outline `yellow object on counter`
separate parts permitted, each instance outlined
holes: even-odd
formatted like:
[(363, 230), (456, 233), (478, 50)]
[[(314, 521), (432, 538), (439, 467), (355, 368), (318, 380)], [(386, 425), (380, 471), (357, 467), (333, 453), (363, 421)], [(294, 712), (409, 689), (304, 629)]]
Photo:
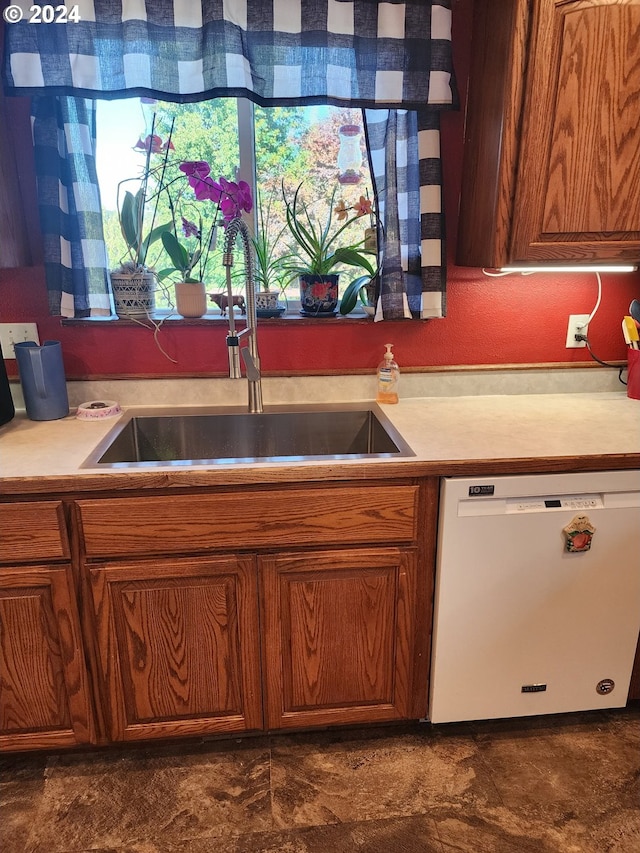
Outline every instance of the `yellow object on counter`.
[(635, 322), (632, 317), (627, 315), (623, 317), (622, 326), (625, 342), (634, 349), (639, 349), (640, 336)]

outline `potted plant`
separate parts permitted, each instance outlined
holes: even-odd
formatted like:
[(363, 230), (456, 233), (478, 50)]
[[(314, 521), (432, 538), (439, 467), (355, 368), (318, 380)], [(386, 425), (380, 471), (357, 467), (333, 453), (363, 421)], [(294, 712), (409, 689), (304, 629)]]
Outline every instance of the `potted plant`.
[(377, 296), (377, 289), (379, 285), (378, 273), (373, 276), (367, 274), (359, 276), (354, 279), (347, 285), (340, 301), (339, 311), (342, 315), (346, 315), (353, 311), (359, 300), (365, 313), (371, 316), (375, 315), (375, 311)]
[[(176, 309), (181, 316), (189, 318), (202, 317), (206, 312), (206, 291), (203, 279), (207, 256), (213, 237), (213, 232), (205, 241), (206, 247), (203, 255), (202, 219), (198, 225), (182, 216), (181, 227), (184, 238), (190, 242), (195, 242), (195, 246), (188, 246), (180, 242), (173, 231), (166, 231), (160, 237), (172, 265), (160, 271), (157, 275), (161, 281), (168, 276), (177, 273), (180, 279), (174, 282)], [(201, 262), (200, 268), (192, 275), (198, 262)]]
[(193, 190), (197, 201), (211, 200), (217, 205), (210, 228), (203, 234), (203, 218), (198, 215), (198, 224), (180, 215), (180, 229), (185, 242), (180, 242), (177, 236), (178, 210), (183, 202), (182, 190), (173, 198), (169, 189), (175, 182), (169, 183), (166, 188), (173, 221), (173, 230), (164, 231), (160, 237), (172, 265), (157, 273), (160, 280), (176, 274), (180, 277), (175, 283), (176, 303), (177, 311), (184, 317), (199, 317), (206, 313), (206, 298), (205, 271), (215, 237), (219, 212), (223, 215), (220, 224), (224, 225), (240, 214), (243, 209), (248, 212), (253, 208), (250, 187), (243, 181), (236, 183), (221, 177), (216, 181), (211, 177), (209, 164), (205, 161), (185, 161), (178, 167), (188, 179), (188, 184)]
[[(145, 163), (141, 177), (127, 179), (118, 185), (118, 213), (121, 232), (126, 246), (127, 256), (110, 274), (117, 316), (134, 317), (148, 317), (155, 308), (156, 277), (154, 270), (147, 266), (147, 259), (150, 246), (160, 238), (162, 234), (172, 226), (170, 222), (155, 226), (159, 195), (163, 184), (169, 151), (173, 149), (170, 132), (168, 139), (164, 142), (154, 133), (155, 121), (154, 115), (151, 132), (145, 139), (139, 139), (134, 147), (145, 152)], [(135, 193), (126, 188), (121, 196), (122, 185), (135, 180), (139, 186)], [(160, 165), (153, 165), (152, 155), (160, 155)], [(147, 205), (155, 199), (150, 218)]]
[[(338, 246), (337, 241), (347, 227), (360, 217), (372, 213), (370, 202), (361, 196), (361, 202), (352, 208), (347, 208), (342, 201), (334, 210), (335, 189), (331, 197), (327, 219), (323, 224), (312, 215), (307, 205), (300, 196), (301, 183), (291, 199), (287, 197), (284, 185), (282, 189), (286, 212), (286, 225), (295, 245), (297, 257), (286, 265), (289, 272), (299, 276), (302, 313), (311, 316), (334, 316), (338, 301), (338, 290), (339, 266), (346, 265), (362, 267), (372, 278), (375, 274), (373, 266), (360, 249), (364, 244), (364, 239), (351, 246)], [(332, 231), (334, 213), (342, 224)], [(355, 209), (355, 215), (348, 217), (348, 209)]]
[[(378, 246), (376, 222), (377, 218), (372, 202), (367, 198), (361, 197), (355, 208), (359, 214), (370, 214), (370, 225), (365, 229), (363, 245), (365, 252), (370, 253), (376, 257), (375, 273), (368, 272), (353, 279), (345, 289), (340, 302), (339, 310), (342, 315), (346, 315), (355, 309), (359, 301), (364, 311), (369, 316), (374, 316), (380, 286), (379, 271), (377, 263), (378, 251)], [(341, 211), (342, 215), (346, 215), (344, 211)]]
[(286, 222), (273, 235), (269, 226), (272, 222), (271, 209), (273, 195), (266, 204), (258, 193), (257, 218), (257, 229), (252, 241), (255, 257), (255, 279), (258, 290), (256, 294), (256, 308), (258, 316), (267, 317), (280, 316), (286, 309), (278, 306), (278, 301), (283, 294), (290, 280), (287, 264), (293, 260), (293, 254), (280, 252), (275, 248), (282, 245), (282, 238), (287, 229)]

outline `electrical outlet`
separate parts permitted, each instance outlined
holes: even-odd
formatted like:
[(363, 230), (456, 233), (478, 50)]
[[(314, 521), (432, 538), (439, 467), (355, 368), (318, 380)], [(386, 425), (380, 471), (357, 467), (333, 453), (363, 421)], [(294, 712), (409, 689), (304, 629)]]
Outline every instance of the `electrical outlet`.
[(588, 335), (588, 327), (587, 322), (589, 319), (589, 314), (583, 314), (579, 315), (569, 315), (566, 342), (566, 348), (579, 348), (587, 346), (584, 340), (579, 341), (575, 339), (576, 334)]
[(37, 344), (40, 343), (38, 335), (37, 326), (35, 323), (16, 323), (0, 323), (0, 343), (2, 350), (3, 358), (15, 358), (14, 344), (26, 341), (33, 341)]

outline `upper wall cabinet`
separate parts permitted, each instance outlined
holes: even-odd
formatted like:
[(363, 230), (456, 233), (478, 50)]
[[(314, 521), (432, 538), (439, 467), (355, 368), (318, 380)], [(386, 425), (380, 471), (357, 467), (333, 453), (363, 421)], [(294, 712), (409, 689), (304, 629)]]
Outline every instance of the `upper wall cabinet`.
[(457, 261), (462, 265), (500, 267), (508, 263), (622, 261), (640, 260), (640, 0), (482, 0), (475, 4), (472, 63), (467, 113)]

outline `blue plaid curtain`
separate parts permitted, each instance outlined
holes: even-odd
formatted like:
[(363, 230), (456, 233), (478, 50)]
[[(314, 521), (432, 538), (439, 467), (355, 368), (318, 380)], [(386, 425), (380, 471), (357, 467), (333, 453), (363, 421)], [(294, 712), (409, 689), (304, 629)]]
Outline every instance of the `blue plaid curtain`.
[[(181, 103), (219, 97), (246, 97), (263, 106), (326, 104), (366, 108), (379, 201), (384, 204), (386, 217), (382, 298), (378, 317), (442, 316), (444, 309), (444, 271), (433, 262), (444, 256), (442, 214), (433, 177), (439, 174), (439, 138), (436, 119), (425, 119), (425, 113), (458, 106), (451, 54), (451, 0), (223, 0), (163, 0), (159, 2), (113, 2), (109, 0), (83, 0), (78, 6), (82, 21), (64, 24), (28, 24), (30, 2), (17, 3), (24, 11), (24, 20), (5, 28), (6, 47), (3, 74), (6, 93), (103, 98), (147, 96)], [(385, 165), (381, 170), (378, 160), (383, 149)]]
[(43, 249), (50, 313), (69, 317), (108, 316), (112, 313), (107, 270), (107, 258), (103, 235), (102, 216), (95, 162), (95, 111), (93, 102), (85, 99), (61, 96), (57, 97), (33, 97), (32, 108), (34, 145), (40, 219), (43, 236)]
[(374, 189), (378, 202), (381, 223), (378, 233), (380, 261), (380, 291), (374, 319), (433, 318), (446, 316), (446, 263), (440, 151), (439, 112), (395, 110), (365, 110), (365, 123)]

